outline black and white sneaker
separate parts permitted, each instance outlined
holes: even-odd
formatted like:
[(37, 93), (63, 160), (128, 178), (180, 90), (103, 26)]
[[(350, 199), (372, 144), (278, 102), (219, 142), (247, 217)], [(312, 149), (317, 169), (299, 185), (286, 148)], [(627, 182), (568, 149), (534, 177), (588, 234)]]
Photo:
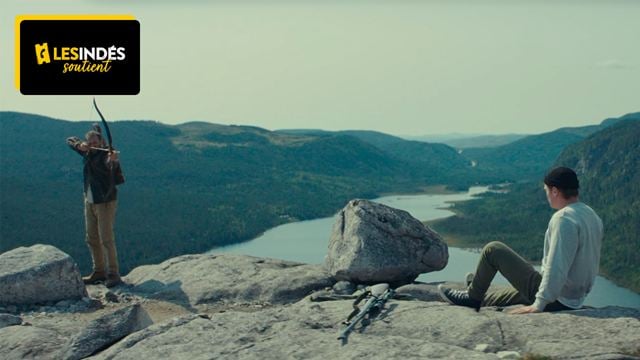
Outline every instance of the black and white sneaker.
[(443, 286), (441, 283), (438, 287), (439, 294), (442, 299), (447, 302), (454, 305), (469, 307), (479, 311), (481, 305), (481, 301), (470, 298), (467, 291), (460, 290), (456, 290)]

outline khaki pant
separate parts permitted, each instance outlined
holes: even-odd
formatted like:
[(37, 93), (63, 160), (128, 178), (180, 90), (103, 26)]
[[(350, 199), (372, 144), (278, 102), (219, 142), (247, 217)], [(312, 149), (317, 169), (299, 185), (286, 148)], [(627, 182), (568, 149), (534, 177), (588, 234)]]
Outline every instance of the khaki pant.
[[(93, 262), (93, 268), (94, 272), (104, 274), (119, 274), (119, 270), (113, 228), (117, 205), (117, 199), (106, 203), (92, 204), (85, 200), (86, 241), (90, 250)], [(107, 261), (105, 264), (105, 256)]]
[[(482, 300), (482, 306), (507, 306), (519, 304), (530, 305), (534, 303), (542, 278), (541, 274), (528, 262), (506, 245), (500, 242), (495, 241), (488, 244), (483, 248), (473, 281), (468, 289), (470, 298)], [(507, 279), (512, 286), (499, 290), (487, 293), (492, 280), (498, 271)], [(543, 311), (555, 311), (570, 309), (557, 301), (547, 305)]]

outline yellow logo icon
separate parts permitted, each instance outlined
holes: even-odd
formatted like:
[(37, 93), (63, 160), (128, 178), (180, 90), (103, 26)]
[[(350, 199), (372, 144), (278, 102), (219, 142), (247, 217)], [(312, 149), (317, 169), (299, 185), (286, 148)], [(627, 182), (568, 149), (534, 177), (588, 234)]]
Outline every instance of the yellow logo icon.
[(37, 60), (37, 64), (40, 65), (46, 63), (50, 63), (50, 57), (48, 47), (48, 43), (44, 43), (42, 44), (35, 44), (35, 48)]

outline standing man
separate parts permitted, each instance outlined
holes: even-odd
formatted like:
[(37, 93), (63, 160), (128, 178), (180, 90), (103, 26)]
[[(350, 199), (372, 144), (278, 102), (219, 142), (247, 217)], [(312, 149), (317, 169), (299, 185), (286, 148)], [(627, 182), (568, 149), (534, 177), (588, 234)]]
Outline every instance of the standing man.
[[(446, 301), (452, 304), (474, 308), (478, 311), (481, 306), (504, 306), (523, 304), (527, 306), (511, 310), (511, 314), (520, 314), (579, 309), (590, 291), (598, 273), (603, 227), (602, 221), (592, 208), (579, 201), (579, 182), (575, 171), (565, 167), (558, 167), (549, 172), (544, 179), (544, 189), (550, 206), (557, 210), (551, 218), (545, 236), (543, 257), (541, 267), (542, 273), (537, 272), (531, 265), (506, 245), (500, 242), (491, 242), (484, 247), (474, 276), (466, 291), (455, 290), (439, 285), (440, 296)], [(512, 287), (496, 292), (486, 294), (491, 282), (498, 271), (508, 280)]]
[(88, 276), (83, 278), (84, 284), (95, 284), (104, 280), (106, 287), (113, 287), (121, 283), (113, 228), (117, 204), (117, 191), (116, 186), (124, 182), (117, 152), (107, 149), (99, 124), (94, 124), (92, 130), (86, 133), (84, 143), (78, 137), (70, 137), (66, 141), (69, 146), (83, 157), (84, 161), (83, 175), (84, 181), (84, 195), (86, 234), (86, 240), (91, 253), (93, 264), (93, 272)]

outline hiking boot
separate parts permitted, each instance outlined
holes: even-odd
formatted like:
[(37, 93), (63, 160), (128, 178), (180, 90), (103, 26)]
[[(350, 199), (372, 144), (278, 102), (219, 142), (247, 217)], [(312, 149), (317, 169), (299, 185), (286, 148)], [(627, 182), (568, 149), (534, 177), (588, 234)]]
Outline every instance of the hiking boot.
[(117, 274), (109, 274), (107, 277), (105, 284), (106, 287), (109, 288), (114, 287), (118, 285), (122, 284), (122, 280), (120, 276)]
[(468, 272), (465, 276), (465, 286), (468, 288), (471, 284), (473, 281), (475, 274), (471, 272)]
[(89, 285), (94, 285), (102, 281), (106, 280), (106, 278), (105, 273), (101, 272), (98, 272), (94, 271), (88, 276), (82, 277), (84, 284)]
[(446, 287), (441, 284), (438, 287), (439, 294), (442, 299), (447, 302), (454, 305), (469, 307), (479, 311), (481, 305), (481, 301), (473, 299), (469, 296), (468, 291), (458, 290), (454, 290)]

